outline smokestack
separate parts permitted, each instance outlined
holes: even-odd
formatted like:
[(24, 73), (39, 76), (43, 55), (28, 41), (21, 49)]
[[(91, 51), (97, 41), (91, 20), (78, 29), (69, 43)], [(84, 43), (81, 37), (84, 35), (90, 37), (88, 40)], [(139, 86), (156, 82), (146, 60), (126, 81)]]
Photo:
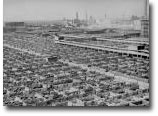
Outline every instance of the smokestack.
[(76, 18), (78, 21), (78, 12), (76, 12)]
[(88, 17), (87, 12), (86, 10), (86, 21), (88, 21)]

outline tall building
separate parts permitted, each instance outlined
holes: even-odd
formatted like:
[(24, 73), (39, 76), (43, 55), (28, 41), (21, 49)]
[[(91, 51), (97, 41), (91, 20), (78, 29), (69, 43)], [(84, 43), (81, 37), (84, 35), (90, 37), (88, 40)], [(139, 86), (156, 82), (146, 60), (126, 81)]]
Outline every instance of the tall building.
[(145, 8), (144, 6), (145, 10), (144, 8), (145, 13), (144, 11), (144, 16), (149, 17), (149, 0), (145, 0)]
[(141, 21), (141, 36), (147, 38), (149, 38), (149, 19), (147, 18), (142, 18)]
[(145, 7), (144, 12), (145, 10), (144, 14), (144, 17), (141, 18), (141, 35), (146, 38), (149, 38), (149, 0), (146, 0), (145, 2), (145, 6), (144, 9)]

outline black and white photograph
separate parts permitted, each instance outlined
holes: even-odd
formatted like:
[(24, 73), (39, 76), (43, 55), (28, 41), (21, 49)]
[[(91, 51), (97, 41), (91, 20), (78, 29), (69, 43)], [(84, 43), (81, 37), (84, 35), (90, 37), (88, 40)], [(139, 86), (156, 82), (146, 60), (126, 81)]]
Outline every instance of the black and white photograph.
[(32, 106), (36, 107), (40, 106), (51, 107), (77, 107), (75, 106), (84, 107), (114, 107), (150, 107), (150, 84), (151, 80), (150, 69), (150, 36), (149, 29), (150, 25), (149, 8), (149, 0), (3, 0), (3, 106)]

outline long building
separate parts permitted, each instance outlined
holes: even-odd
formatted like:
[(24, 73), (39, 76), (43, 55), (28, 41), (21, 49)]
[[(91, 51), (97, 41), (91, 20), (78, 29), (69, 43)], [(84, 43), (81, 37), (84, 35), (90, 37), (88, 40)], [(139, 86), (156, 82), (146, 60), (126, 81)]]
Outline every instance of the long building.
[(62, 40), (63, 41), (56, 41), (56, 43), (61, 44), (63, 44), (73, 46), (83, 47), (93, 49), (103, 50), (113, 52), (124, 54), (129, 54), (127, 55), (139, 57), (149, 58), (149, 54), (145, 53), (138, 52), (129, 50), (115, 49), (107, 47), (105, 47), (97, 45), (93, 45), (85, 43), (71, 42), (66, 41)]

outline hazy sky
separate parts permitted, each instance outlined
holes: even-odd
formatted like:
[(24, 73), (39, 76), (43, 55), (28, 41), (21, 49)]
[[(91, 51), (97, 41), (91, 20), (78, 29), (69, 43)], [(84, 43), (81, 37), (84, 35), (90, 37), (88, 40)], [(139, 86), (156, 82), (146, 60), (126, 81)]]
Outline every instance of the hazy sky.
[(129, 16), (133, 15), (142, 16), (144, 15), (145, 3), (146, 0), (4, 0), (4, 21), (11, 21), (30, 20), (51, 20), (62, 19), (62, 17), (70, 18), (74, 18), (77, 11), (79, 12), (79, 18), (85, 18), (86, 13), (87, 11), (88, 16), (92, 15), (96, 18), (104, 18), (105, 12), (107, 16), (108, 17), (115, 18), (119, 18), (123, 16)]

